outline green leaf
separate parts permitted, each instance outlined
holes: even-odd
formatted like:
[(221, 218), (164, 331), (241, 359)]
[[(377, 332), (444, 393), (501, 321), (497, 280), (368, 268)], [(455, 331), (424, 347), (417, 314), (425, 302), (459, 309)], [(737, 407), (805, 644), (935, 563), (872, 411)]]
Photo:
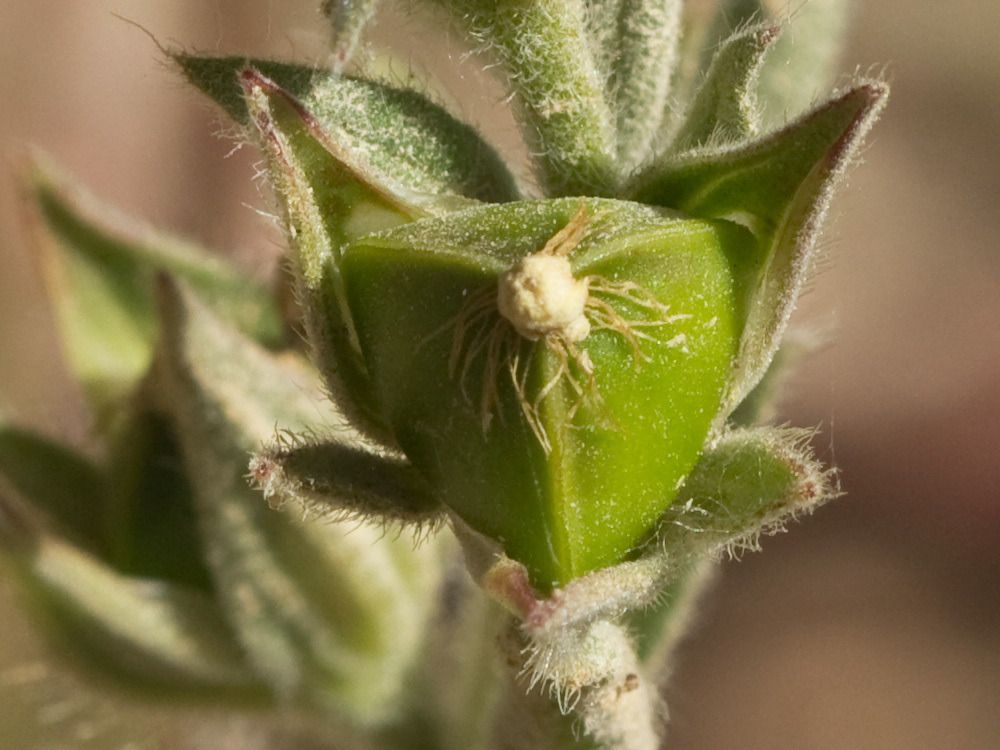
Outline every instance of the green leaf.
[(339, 75), (328, 70), (243, 57), (204, 57), (175, 52), (171, 57), (191, 83), (220, 105), (232, 119), (245, 128), (253, 128), (240, 77), (244, 70), (254, 70), (294, 100), (315, 119), (316, 126), (336, 148), (343, 161), (359, 170), (373, 183), (389, 186), (410, 201), (425, 200), (431, 210), (445, 210), (468, 199), (491, 202), (515, 200), (519, 194), (511, 175), (493, 149), (470, 127), (463, 124), (419, 93), (374, 82)]
[(16, 492), (44, 514), (52, 525), (88, 550), (99, 554), (107, 552), (106, 530), (104, 526), (105, 510), (104, 482), (98, 468), (81, 454), (33, 433), (9, 425), (0, 427), (0, 474)]
[(36, 518), (20, 504), (9, 487), (0, 486), (0, 550), (7, 553), (19, 580), (50, 635), (73, 658), (99, 676), (166, 695), (197, 695), (216, 699), (261, 698), (264, 690), (245, 665), (242, 655), (215, 604), (206, 594), (164, 582), (123, 576), (94, 557), (42, 529)]
[(669, 93), (673, 70), (676, 63), (681, 26), (682, 0), (588, 0), (590, 33), (596, 38), (599, 66), (607, 78), (607, 98), (617, 120), (617, 152), (623, 172), (629, 171), (644, 162), (657, 135)]
[(773, 0), (722, 0), (714, 4), (715, 18), (709, 24), (702, 42), (702, 69), (708, 69), (715, 50), (730, 37), (755, 24), (778, 24), (785, 30), (760, 70), (758, 90), (762, 119), (766, 127), (780, 126), (803, 113), (830, 88), (833, 83), (847, 28), (850, 3), (846, 0), (812, 0), (792, 6)]
[(425, 485), (423, 479), (404, 459), (359, 449), (342, 441), (320, 441), (310, 437), (297, 438), (282, 433), (274, 444), (255, 454), (250, 464), (250, 476), (275, 508), (291, 501), (307, 511), (347, 519), (413, 526), (417, 529), (440, 522), (445, 509)]
[[(281, 699), (327, 713), (346, 712), (367, 724), (386, 722), (406, 711), (403, 686), (416, 657), (437, 580), (437, 560), (433, 544), (415, 550), (409, 539), (384, 538), (381, 529), (274, 512), (246, 482), (248, 455), (279, 426), (300, 431), (324, 416), (316, 375), (297, 362), (274, 357), (224, 325), (190, 295), (164, 279), (158, 294), (163, 332), (155, 384), (179, 437), (187, 473), (193, 481), (200, 529), (224, 612), (254, 668)], [(357, 440), (338, 414), (326, 414), (330, 431), (342, 430), (345, 439)]]
[(727, 219), (747, 226), (757, 238), (756, 251), (732, 258), (747, 289), (742, 305), (747, 315), (738, 355), (719, 416), (721, 423), (759, 381), (775, 353), (810, 265), (816, 238), (834, 189), (884, 105), (889, 89), (884, 83), (869, 81), (850, 89), (784, 129), (752, 143), (676, 157), (658, 165), (640, 178), (632, 193), (636, 200), (680, 210), (695, 217)]
[(90, 198), (39, 158), (28, 173), (27, 190), (36, 207), (39, 222), (45, 233), (44, 273), (67, 359), (84, 390), (102, 425), (108, 425), (148, 367), (155, 337), (154, 313), (151, 298), (152, 280), (157, 271), (168, 270), (192, 284), (215, 310), (253, 336), (267, 343), (277, 343), (284, 335), (281, 321), (271, 303), (269, 291), (228, 265), (187, 243), (161, 235), (151, 228), (118, 216), (116, 212)]
[(586, 0), (430, 0), (456, 21), (480, 48), (501, 60), (507, 72), (507, 81), (516, 92), (526, 140), (535, 155), (541, 187), (549, 198), (571, 195), (606, 195), (613, 192), (619, 179), (620, 166), (616, 164), (612, 114), (605, 97), (604, 85), (587, 25), (588, 10)]
[[(379, 405), (400, 446), (446, 502), (472, 528), (502, 544), (506, 554), (528, 567), (535, 585), (546, 591), (590, 570), (619, 561), (663, 511), (697, 457), (716, 409), (736, 344), (735, 289), (726, 254), (752, 238), (732, 223), (691, 220), (635, 204), (596, 200), (583, 201), (588, 218), (580, 248), (569, 257), (575, 278), (592, 277), (591, 292), (620, 317), (622, 332), (599, 327), (572, 349), (524, 338), (500, 316), (496, 292), (501, 275), (578, 217), (581, 201), (568, 199), (473, 209), (442, 220), (423, 221), (350, 244), (343, 257), (345, 287)], [(628, 341), (633, 331), (639, 354)], [(593, 384), (585, 373), (592, 364)]]
[(240, 74), (247, 104), (284, 217), (306, 331), (317, 364), (340, 405), (347, 410), (352, 422), (371, 434), (380, 435), (383, 431), (372, 403), (366, 369), (343, 293), (339, 257), (344, 244), (368, 233), (410, 221), (425, 214), (424, 209), (400, 199), (399, 195), (370, 178), (349, 154), (332, 142), (313, 116), (281, 88), (255, 71), (247, 70)]
[(815, 459), (809, 446), (813, 431), (784, 428), (760, 427), (733, 430), (722, 435), (703, 455), (661, 521), (657, 541), (662, 555), (681, 571), (684, 566), (726, 550), (756, 549), (760, 535), (781, 530), (785, 522), (799, 515), (812, 512), (816, 507), (839, 494), (833, 482), (834, 474)]
[(715, 55), (711, 66), (686, 113), (683, 124), (671, 145), (671, 151), (677, 152), (712, 143), (738, 142), (758, 134), (760, 117), (756, 91), (760, 70), (767, 52), (778, 38), (779, 30), (777, 26), (757, 25), (738, 33), (726, 40)]
[(185, 472), (177, 439), (165, 417), (152, 411), (147, 398), (133, 400), (133, 407), (121, 429), (112, 438), (106, 475), (106, 531), (109, 541), (109, 561), (115, 569), (127, 575), (158, 579), (206, 591), (213, 589), (198, 531), (191, 478)]

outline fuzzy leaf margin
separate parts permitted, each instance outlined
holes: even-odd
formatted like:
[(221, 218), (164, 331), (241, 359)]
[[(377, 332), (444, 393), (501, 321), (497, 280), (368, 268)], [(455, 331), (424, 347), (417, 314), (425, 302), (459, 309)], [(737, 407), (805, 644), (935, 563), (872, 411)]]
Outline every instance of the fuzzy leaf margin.
[(631, 193), (635, 200), (678, 210), (700, 218), (723, 218), (747, 226), (758, 240), (755, 254), (732, 259), (739, 273), (745, 276), (748, 290), (744, 302), (745, 325), (732, 375), (716, 422), (719, 427), (761, 379), (777, 349), (812, 261), (815, 243), (834, 192), (886, 102), (889, 87), (881, 81), (862, 81), (783, 129), (752, 142), (719, 149), (703, 149), (662, 162), (638, 179)]

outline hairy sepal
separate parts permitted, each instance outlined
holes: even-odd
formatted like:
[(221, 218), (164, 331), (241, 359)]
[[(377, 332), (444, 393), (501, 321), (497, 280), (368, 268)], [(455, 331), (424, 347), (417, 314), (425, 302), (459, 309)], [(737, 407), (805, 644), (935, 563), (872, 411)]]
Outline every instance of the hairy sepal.
[(273, 346), (282, 340), (285, 331), (267, 288), (219, 259), (193, 245), (165, 235), (96, 201), (41, 157), (36, 157), (24, 179), (26, 197), (33, 203), (42, 268), (68, 364), (82, 387), (104, 433), (108, 433), (127, 408), (128, 398), (149, 366), (156, 335), (152, 295), (153, 280), (157, 272), (168, 271), (192, 286), (216, 312), (253, 337)]
[(680, 210), (697, 217), (727, 219), (744, 225), (756, 236), (756, 250), (746, 255), (732, 259), (746, 290), (742, 305), (746, 317), (740, 347), (717, 420), (717, 428), (761, 379), (776, 351), (804, 281), (810, 269), (817, 238), (833, 192), (883, 106), (889, 91), (884, 83), (869, 80), (843, 92), (804, 117), (777, 132), (750, 143), (694, 152), (664, 161), (639, 178), (632, 194), (637, 200)]
[[(276, 423), (300, 430), (323, 414), (313, 374), (297, 363), (276, 359), (223, 325), (187, 292), (163, 279), (158, 294), (163, 334), (156, 365), (157, 393), (178, 434), (186, 469), (194, 485), (201, 537), (223, 610), (255, 670), (281, 700), (333, 714), (345, 713), (368, 725), (387, 721), (406, 709), (402, 691), (420, 642), (437, 578), (437, 563), (433, 544), (415, 550), (410, 539), (382, 539), (382, 529), (308, 519), (274, 512), (246, 482), (247, 455), (272, 433)], [(328, 413), (332, 425), (344, 419)]]
[[(620, 331), (598, 329), (561, 355), (546, 342), (523, 339), (503, 321), (490, 295), (511, 265), (540, 249), (580, 213), (581, 200), (567, 199), (475, 209), (442, 220), (424, 221), (357, 241), (345, 250), (343, 264), (346, 291), (382, 415), (405, 453), (445, 502), (474, 529), (502, 543), (508, 555), (526, 564), (538, 586), (546, 589), (619, 560), (663, 511), (700, 451), (734, 352), (735, 292), (727, 259), (728, 245), (752, 241), (748, 233), (731, 223), (693, 221), (636, 204), (595, 200), (582, 201), (593, 223), (569, 258), (576, 278), (593, 277), (593, 295), (601, 284), (630, 283), (650, 296), (628, 302), (609, 294), (604, 297), (642, 337), (634, 348)], [(594, 366), (592, 386), (579, 371), (588, 361)]]
[(307, 336), (316, 363), (339, 404), (346, 409), (356, 425), (368, 433), (378, 435), (385, 431), (375, 416), (366, 368), (344, 298), (340, 270), (340, 255), (343, 245), (356, 237), (424, 216), (422, 209), (401, 200), (377, 181), (370, 179), (349, 155), (332, 143), (313, 116), (279, 86), (250, 68), (240, 74), (248, 111), (267, 162), (270, 181), (280, 206), (290, 248), (291, 262)]

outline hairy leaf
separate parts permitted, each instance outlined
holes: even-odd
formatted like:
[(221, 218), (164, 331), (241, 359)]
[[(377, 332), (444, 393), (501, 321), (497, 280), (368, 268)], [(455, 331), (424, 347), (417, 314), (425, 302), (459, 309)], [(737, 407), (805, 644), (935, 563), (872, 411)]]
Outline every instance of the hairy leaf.
[[(323, 417), (311, 372), (291, 362), (277, 360), (225, 326), (192, 297), (165, 280), (160, 286), (159, 301), (164, 334), (155, 378), (164, 407), (175, 424), (188, 473), (193, 479), (201, 532), (223, 609), (256, 671), (281, 698), (328, 711), (348, 711), (367, 724), (387, 721), (406, 709), (401, 692), (416, 655), (436, 579), (436, 559), (432, 544), (415, 550), (408, 539), (382, 539), (381, 529), (277, 513), (246, 483), (247, 454), (266, 439), (276, 424), (296, 430)], [(341, 418), (328, 414), (333, 426)]]
[(720, 424), (760, 380), (776, 350), (809, 268), (818, 234), (833, 191), (885, 103), (889, 89), (881, 82), (860, 83), (779, 132), (746, 144), (684, 155), (658, 164), (640, 178), (633, 194), (637, 200), (675, 209), (702, 218), (724, 218), (747, 226), (757, 239), (756, 252), (733, 258), (747, 289), (744, 305), (746, 321), (735, 365), (719, 417)]
[(44, 271), (66, 356), (103, 426), (116, 417), (149, 364), (156, 332), (151, 294), (153, 277), (160, 271), (169, 271), (196, 288), (212, 308), (246, 332), (267, 344), (280, 342), (285, 332), (266, 288), (217, 258), (187, 243), (161, 235), (156, 230), (118, 216), (115, 211), (98, 203), (39, 159), (28, 174), (27, 189), (36, 206), (40, 227), (45, 233)]

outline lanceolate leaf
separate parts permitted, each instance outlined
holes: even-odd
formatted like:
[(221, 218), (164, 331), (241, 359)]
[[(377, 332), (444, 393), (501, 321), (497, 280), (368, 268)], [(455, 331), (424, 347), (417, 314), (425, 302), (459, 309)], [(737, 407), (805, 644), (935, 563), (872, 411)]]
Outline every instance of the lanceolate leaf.
[(190, 82), (208, 95), (244, 128), (252, 127), (239, 74), (251, 68), (285, 92), (314, 117), (319, 128), (343, 152), (345, 160), (363, 170), (371, 181), (398, 186), (399, 190), (436, 197), (445, 205), (463, 198), (492, 202), (512, 201), (519, 196), (511, 174), (492, 148), (473, 130), (418, 93), (306, 66), (240, 57), (204, 57), (175, 53), (173, 59)]
[(105, 472), (105, 524), (108, 541), (108, 562), (118, 571), (133, 576), (158, 579), (207, 591), (213, 588), (205, 563), (205, 553), (201, 546), (196, 523), (192, 482), (185, 470), (178, 441), (167, 419), (149, 408), (148, 399), (135, 398), (123, 427), (114, 435), (108, 448), (108, 468)]
[(765, 54), (778, 37), (779, 28), (768, 25), (760, 25), (745, 30), (728, 39), (716, 53), (711, 67), (692, 101), (682, 126), (671, 145), (671, 150), (676, 152), (712, 143), (720, 144), (741, 141), (757, 134), (759, 129), (759, 107), (756, 94), (759, 73)]
[(246, 482), (248, 456), (279, 424), (294, 430), (327, 416), (331, 431), (342, 430), (344, 438), (357, 439), (336, 414), (324, 413), (312, 372), (300, 364), (274, 359), (216, 319), (191, 296), (164, 280), (158, 293), (164, 332), (156, 374), (157, 391), (178, 432), (187, 471), (193, 480), (200, 528), (210, 567), (226, 614), (253, 666), (279, 697), (324, 711), (348, 712), (365, 724), (391, 719), (407, 709), (401, 692), (416, 655), (436, 583), (436, 552), (430, 543), (416, 550), (409, 538), (383, 538), (382, 528), (329, 522), (273, 511)]
[(519, 96), (526, 139), (537, 156), (539, 179), (547, 196), (608, 195), (615, 187), (619, 176), (615, 158), (613, 119), (586, 23), (588, 12), (586, 0), (429, 0), (431, 4), (442, 6), (448, 15), (460, 24), (485, 53), (497, 55), (505, 66), (510, 84)]
[(734, 369), (719, 417), (721, 423), (761, 378), (778, 345), (809, 266), (815, 241), (833, 190), (887, 98), (888, 86), (879, 82), (865, 82), (840, 95), (788, 127), (755, 142), (717, 151), (696, 152), (659, 164), (641, 179), (633, 194), (640, 201), (673, 208), (698, 217), (728, 219), (747, 226), (757, 238), (756, 253), (734, 259), (746, 277), (748, 292), (744, 303), (747, 319)]
[(89, 551), (100, 554), (107, 552), (103, 478), (98, 469), (90, 460), (68, 448), (35, 434), (10, 426), (1, 426), (0, 431), (0, 474), (18, 494), (47, 516), (50, 523), (62, 533), (70, 534), (73, 539)]
[(256, 137), (267, 162), (271, 182), (283, 213), (308, 338), (313, 347), (316, 361), (342, 407), (348, 410), (353, 422), (376, 434), (381, 431), (371, 400), (366, 370), (344, 296), (340, 272), (341, 247), (356, 237), (404, 223), (425, 215), (424, 210), (371, 179), (351, 157), (330, 140), (314, 117), (277, 84), (249, 69), (239, 74)]
[(590, 14), (592, 31), (598, 42), (596, 54), (607, 80), (607, 96), (617, 122), (617, 151), (622, 170), (626, 172), (644, 161), (658, 132), (677, 56), (683, 3), (679, 0), (590, 0)]
[(167, 694), (198, 692), (214, 698), (264, 698), (264, 688), (244, 663), (243, 656), (217, 607), (207, 594), (168, 583), (124, 576), (96, 558), (44, 529), (7, 486), (0, 485), (0, 550), (11, 558), (14, 570), (59, 646), (65, 645), (69, 654), (101, 675)]
[(763, 122), (769, 127), (779, 126), (802, 113), (832, 85), (835, 67), (847, 26), (850, 0), (813, 0), (790, 4), (782, 0), (718, 0), (715, 4), (715, 18), (706, 31), (701, 47), (703, 69), (709, 68), (715, 50), (728, 38), (752, 25), (764, 23), (780, 25), (786, 31), (776, 42), (760, 72), (758, 91)]
[(148, 367), (155, 336), (154, 313), (151, 294), (154, 273), (164, 269), (186, 280), (220, 314), (257, 339), (273, 345), (283, 337), (283, 328), (267, 289), (218, 259), (184, 242), (164, 236), (149, 227), (119, 217), (115, 211), (101, 205), (57, 174), (40, 160), (29, 173), (28, 188), (46, 237), (44, 259), (45, 277), (70, 366), (83, 385), (90, 402), (104, 424), (113, 415)]

